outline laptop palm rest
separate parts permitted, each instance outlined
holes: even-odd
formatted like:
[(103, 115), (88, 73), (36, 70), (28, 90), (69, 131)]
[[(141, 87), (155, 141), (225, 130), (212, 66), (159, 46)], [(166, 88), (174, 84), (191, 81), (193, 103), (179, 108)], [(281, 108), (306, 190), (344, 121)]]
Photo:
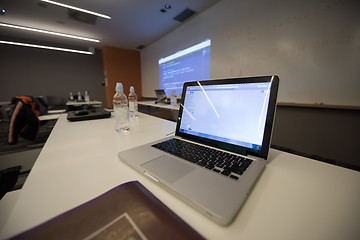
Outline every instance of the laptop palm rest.
[(142, 164), (142, 168), (143, 167), (151, 173), (155, 175), (155, 177), (157, 177), (161, 178), (170, 183), (174, 183), (192, 171), (195, 170), (195, 167), (184, 163), (176, 159), (166, 155), (163, 155), (159, 157)]

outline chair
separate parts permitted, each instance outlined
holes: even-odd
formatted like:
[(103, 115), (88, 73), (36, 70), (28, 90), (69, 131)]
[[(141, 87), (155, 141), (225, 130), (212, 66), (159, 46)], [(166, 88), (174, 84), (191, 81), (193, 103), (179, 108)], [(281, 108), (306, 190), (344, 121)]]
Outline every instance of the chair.
[(16, 167), (11, 167), (0, 171), (0, 199), (2, 199), (4, 195), (8, 192), (13, 189), (18, 179), (21, 168), (21, 166), (14, 166)]

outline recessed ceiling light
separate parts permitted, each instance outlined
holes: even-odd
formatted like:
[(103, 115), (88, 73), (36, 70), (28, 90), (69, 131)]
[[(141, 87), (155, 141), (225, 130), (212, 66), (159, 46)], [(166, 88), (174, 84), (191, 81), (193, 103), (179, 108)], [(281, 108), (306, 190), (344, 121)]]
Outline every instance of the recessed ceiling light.
[(40, 1), (48, 3), (63, 7), (79, 11), (94, 15), (100, 17), (108, 19), (112, 19), (111, 18), (110, 16), (95, 12), (80, 8), (65, 4), (53, 1), (47, 0), (42, 0)]
[(90, 38), (73, 35), (62, 33), (54, 32), (46, 30), (37, 29), (24, 26), (15, 25), (11, 24), (3, 23), (0, 22), (0, 26), (12, 28), (17, 29), (30, 31), (42, 33), (59, 36), (71, 38), (88, 41), (95, 42), (100, 42), (99, 40)]

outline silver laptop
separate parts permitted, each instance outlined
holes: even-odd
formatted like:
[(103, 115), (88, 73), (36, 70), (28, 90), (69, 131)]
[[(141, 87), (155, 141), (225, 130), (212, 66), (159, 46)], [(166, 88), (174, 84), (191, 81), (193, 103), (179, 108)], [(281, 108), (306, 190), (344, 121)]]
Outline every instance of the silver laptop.
[(188, 82), (184, 84), (175, 135), (171, 137), (137, 147), (118, 153), (119, 159), (171, 192), (193, 207), (221, 225), (227, 225), (232, 222), (265, 167), (268, 154), (275, 111), (279, 80), (278, 76), (260, 76), (243, 78)]

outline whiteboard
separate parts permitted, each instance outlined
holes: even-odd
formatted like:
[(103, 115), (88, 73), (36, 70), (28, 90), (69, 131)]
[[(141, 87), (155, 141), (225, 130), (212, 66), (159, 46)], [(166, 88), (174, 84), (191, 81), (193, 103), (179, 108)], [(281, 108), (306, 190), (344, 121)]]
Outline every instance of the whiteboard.
[(159, 88), (158, 59), (168, 55), (209, 38), (211, 39), (211, 79), (275, 74), (280, 77), (280, 84), (278, 102), (294, 103), (360, 106), (360, 0), (306, 0), (302, 1), (290, 0), (222, 0), (204, 12), (189, 20), (178, 28), (146, 48), (141, 53), (142, 79), (143, 96), (155, 97), (154, 89)]

